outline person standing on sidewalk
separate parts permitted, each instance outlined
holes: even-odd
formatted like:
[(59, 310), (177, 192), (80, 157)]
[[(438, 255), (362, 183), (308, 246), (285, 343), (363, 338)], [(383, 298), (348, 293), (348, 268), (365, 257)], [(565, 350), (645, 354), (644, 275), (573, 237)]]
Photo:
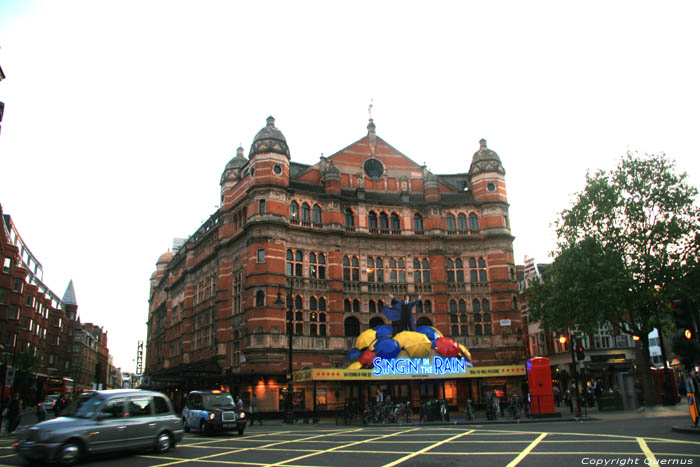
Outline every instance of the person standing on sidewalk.
[[(250, 426), (254, 425), (256, 413), (257, 413), (257, 398), (255, 394), (253, 394), (251, 400), (249, 409), (250, 417)], [(261, 426), (262, 424), (262, 419), (258, 416), (258, 421)]]
[(8, 424), (7, 429), (8, 433), (12, 433), (19, 426), (21, 419), (21, 406), (19, 398), (19, 394), (15, 393), (13, 398), (10, 403), (8, 409)]

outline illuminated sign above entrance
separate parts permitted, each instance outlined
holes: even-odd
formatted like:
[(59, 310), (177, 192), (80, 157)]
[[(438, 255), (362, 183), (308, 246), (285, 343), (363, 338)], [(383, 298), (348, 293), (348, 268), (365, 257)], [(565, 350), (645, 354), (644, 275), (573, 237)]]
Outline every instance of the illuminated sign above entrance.
[(392, 375), (443, 375), (462, 374), (467, 372), (467, 367), (473, 366), (464, 358), (444, 358), (436, 356), (432, 358), (413, 358), (383, 359), (378, 357), (373, 360), (373, 376)]

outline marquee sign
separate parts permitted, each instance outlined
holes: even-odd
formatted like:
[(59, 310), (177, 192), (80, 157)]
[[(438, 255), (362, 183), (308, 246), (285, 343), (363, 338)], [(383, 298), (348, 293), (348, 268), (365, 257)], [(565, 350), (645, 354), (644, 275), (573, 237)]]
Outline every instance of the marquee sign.
[[(294, 373), (294, 383), (300, 383), (314, 381), (353, 381), (431, 379), (482, 378), (491, 377), (525, 376), (526, 369), (524, 364), (520, 365), (470, 367), (466, 359), (463, 368), (459, 358), (449, 358), (434, 357), (430, 359), (419, 358), (415, 359), (394, 359), (393, 370), (389, 359), (385, 363), (379, 362), (379, 370), (376, 365), (373, 369), (343, 369), (339, 368), (317, 369), (305, 369)], [(440, 358), (440, 363), (434, 362), (436, 358)], [(400, 360), (404, 361), (400, 363), (396, 363)]]
[(372, 375), (378, 377), (384, 375), (446, 375), (466, 373), (466, 368), (473, 366), (464, 358), (445, 358), (436, 356), (432, 358), (408, 358), (386, 359), (376, 357), (373, 361), (374, 368)]

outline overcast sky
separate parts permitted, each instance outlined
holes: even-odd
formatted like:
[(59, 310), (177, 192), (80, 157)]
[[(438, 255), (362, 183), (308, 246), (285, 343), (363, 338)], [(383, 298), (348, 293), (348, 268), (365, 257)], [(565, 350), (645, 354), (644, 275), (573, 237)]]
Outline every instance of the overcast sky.
[(505, 168), (516, 263), (527, 255), (546, 262), (555, 240), (550, 224), (584, 186), (586, 170), (612, 169), (627, 151), (667, 153), (695, 186), (700, 185), (700, 27), (699, 2), (505, 2), (374, 2), (52, 1), (0, 0), (0, 64), (7, 78), (0, 83), (0, 101), (6, 102), (0, 142), (0, 202), (43, 267), (45, 283), (61, 296), (72, 278), (82, 321), (103, 325), (117, 366), (133, 371), (138, 340), (145, 340), (150, 277), (159, 256), (171, 247), (173, 237), (187, 237), (217, 209), (221, 172), (241, 143), (247, 155), (252, 139), (270, 114), (287, 139), (293, 161), (312, 164), (366, 135), (368, 105), (373, 98), (377, 134), (407, 156), (438, 174), (466, 172), (482, 137), (498, 153)]

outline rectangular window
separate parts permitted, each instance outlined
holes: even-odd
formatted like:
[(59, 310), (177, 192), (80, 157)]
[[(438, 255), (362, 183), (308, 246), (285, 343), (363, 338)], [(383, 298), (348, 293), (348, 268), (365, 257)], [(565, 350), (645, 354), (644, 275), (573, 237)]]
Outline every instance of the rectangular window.
[(7, 289), (1, 288), (0, 289), (0, 304), (6, 304), (7, 300)]
[(22, 280), (20, 279), (14, 279), (13, 286), (13, 291), (20, 293), (22, 292)]
[(257, 250), (257, 262), (264, 262), (265, 259), (264, 254), (265, 253), (264, 249), (261, 249)]
[(264, 199), (260, 199), (262, 200), (259, 200), (259, 205), (258, 210), (260, 214), (265, 213), (266, 203)]
[(11, 258), (4, 258), (3, 267), (3, 272), (8, 273), (9, 273), (11, 268), (12, 262)]

